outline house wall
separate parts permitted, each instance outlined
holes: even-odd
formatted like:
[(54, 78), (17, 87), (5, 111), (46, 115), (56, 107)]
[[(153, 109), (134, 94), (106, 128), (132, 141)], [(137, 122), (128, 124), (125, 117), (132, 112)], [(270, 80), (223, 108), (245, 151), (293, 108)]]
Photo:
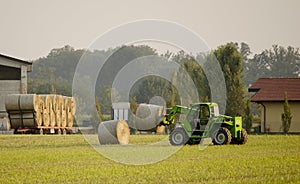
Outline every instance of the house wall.
[[(263, 105), (265, 106), (266, 110), (266, 132), (282, 132), (282, 127), (281, 129), (282, 124), (281, 119), (281, 115), (283, 112), (283, 102), (264, 102)], [(300, 102), (289, 102), (290, 107), (293, 118), (292, 119), (291, 126), (289, 132), (300, 132)], [(261, 132), (264, 132), (264, 108), (261, 108)]]

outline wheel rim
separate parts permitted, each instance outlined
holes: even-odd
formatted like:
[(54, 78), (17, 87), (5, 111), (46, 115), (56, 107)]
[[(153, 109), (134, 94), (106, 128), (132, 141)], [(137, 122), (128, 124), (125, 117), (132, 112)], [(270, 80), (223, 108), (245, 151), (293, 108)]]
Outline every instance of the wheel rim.
[(226, 138), (225, 134), (221, 133), (219, 133), (220, 134), (217, 134), (216, 138), (216, 142), (219, 144), (225, 143), (224, 142)]
[(181, 133), (177, 133), (173, 135), (172, 139), (175, 144), (181, 144), (183, 142), (183, 138), (184, 139), (182, 134)]

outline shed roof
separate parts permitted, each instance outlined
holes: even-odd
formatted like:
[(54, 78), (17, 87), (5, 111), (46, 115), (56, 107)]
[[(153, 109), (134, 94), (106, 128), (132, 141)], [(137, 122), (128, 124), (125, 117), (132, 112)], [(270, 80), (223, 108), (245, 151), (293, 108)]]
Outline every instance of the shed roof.
[(250, 92), (256, 92), (251, 98), (252, 103), (253, 102), (273, 102), (271, 101), (277, 102), (284, 101), (284, 93), (287, 92), (288, 100), (291, 101), (300, 101), (300, 78), (260, 78), (247, 90)]
[(20, 59), (5, 55), (1, 54), (0, 55), (0, 65), (8, 66), (9, 67), (20, 68), (21, 66), (25, 66), (27, 67), (27, 71), (31, 71), (32, 69), (32, 62), (25, 61)]
[(12, 60), (23, 63), (28, 65), (32, 65), (32, 63), (27, 61), (22, 60), (20, 59), (5, 55), (1, 54), (0, 53), (0, 57), (1, 57)]

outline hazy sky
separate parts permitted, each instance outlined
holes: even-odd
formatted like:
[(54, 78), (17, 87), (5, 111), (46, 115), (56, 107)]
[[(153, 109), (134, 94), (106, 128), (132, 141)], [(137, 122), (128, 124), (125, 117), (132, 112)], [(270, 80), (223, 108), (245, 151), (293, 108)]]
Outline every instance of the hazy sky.
[(270, 47), (274, 44), (289, 46), (300, 47), (300, 1), (294, 0), (270, 0), (266, 1), (260, 0), (249, 0), (245, 1), (241, 0), (210, 0), (206, 1), (196, 0), (177, 1), (173, 0), (109, 0), (105, 1), (101, 0), (96, 1), (88, 0), (25, 0), (0, 0), (1, 4), (0, 9), (0, 20), (1, 24), (0, 35), (0, 53), (27, 60), (33, 60), (46, 55), (54, 48), (60, 48), (67, 44), (77, 48), (87, 48), (96, 38), (110, 29), (124, 23), (142, 19), (158, 19), (176, 22), (192, 30), (202, 37), (207, 43), (213, 49), (220, 45), (231, 41), (248, 43), (255, 54)]

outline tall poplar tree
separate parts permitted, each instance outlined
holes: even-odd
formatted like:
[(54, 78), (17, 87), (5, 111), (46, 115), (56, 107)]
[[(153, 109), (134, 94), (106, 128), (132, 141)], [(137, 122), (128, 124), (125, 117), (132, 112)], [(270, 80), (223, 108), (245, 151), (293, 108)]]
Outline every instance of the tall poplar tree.
[(244, 84), (242, 78), (242, 73), (243, 69), (242, 62), (242, 57), (238, 50), (236, 45), (233, 43), (228, 43), (228, 44), (221, 46), (216, 50), (215, 49), (214, 53), (221, 66), (225, 80), (226, 84), (227, 95), (226, 108), (225, 114), (232, 116), (239, 116), (244, 115), (245, 106), (244, 99)]

